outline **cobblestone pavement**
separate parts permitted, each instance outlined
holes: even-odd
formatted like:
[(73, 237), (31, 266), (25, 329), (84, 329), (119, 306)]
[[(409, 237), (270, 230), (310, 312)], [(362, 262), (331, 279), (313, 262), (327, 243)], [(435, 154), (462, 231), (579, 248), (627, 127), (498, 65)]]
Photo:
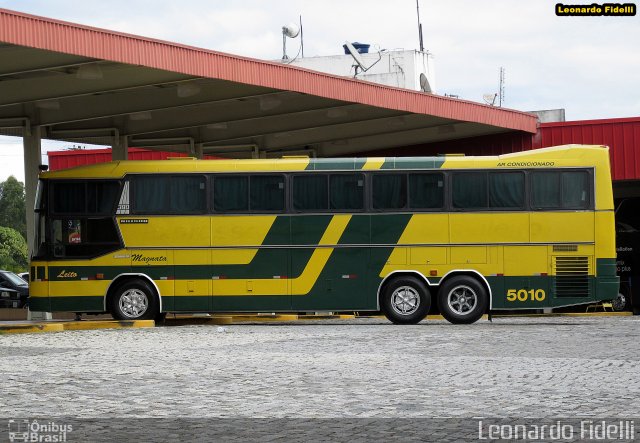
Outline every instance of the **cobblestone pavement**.
[(84, 331), (0, 336), (0, 417), (71, 417), (89, 419), (109, 417), (257, 418), (272, 419), (288, 418), (395, 419), (495, 417), (509, 418), (640, 417), (640, 317), (538, 317), (534, 318), (501, 318), (466, 326), (451, 325), (443, 321), (427, 321), (415, 326), (395, 326), (382, 319), (318, 320), (273, 324), (243, 324), (239, 325), (167, 327), (151, 329)]

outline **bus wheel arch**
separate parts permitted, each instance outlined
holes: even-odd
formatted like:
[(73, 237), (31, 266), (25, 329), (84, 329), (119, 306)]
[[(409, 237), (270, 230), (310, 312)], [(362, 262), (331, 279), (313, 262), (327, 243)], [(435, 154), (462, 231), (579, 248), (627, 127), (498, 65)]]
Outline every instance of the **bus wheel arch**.
[(485, 277), (475, 270), (460, 270), (458, 271), (452, 271), (446, 274), (439, 283), (437, 295), (438, 306), (442, 315), (450, 322), (456, 324), (469, 324), (475, 322), (491, 309), (491, 289)]
[[(150, 277), (144, 274), (123, 274), (116, 277), (110, 284), (106, 294), (104, 303), (105, 311), (109, 312), (115, 318), (119, 320), (134, 319), (154, 319), (162, 313), (162, 303), (159, 290), (157, 286)], [(123, 304), (121, 300), (123, 296), (135, 298), (143, 312), (138, 316), (135, 309), (129, 312), (122, 312)]]
[(390, 321), (396, 324), (415, 324), (426, 318), (431, 306), (432, 298), (428, 280), (418, 272), (410, 271), (396, 271), (386, 276), (381, 283), (378, 290), (378, 304), (380, 309)]

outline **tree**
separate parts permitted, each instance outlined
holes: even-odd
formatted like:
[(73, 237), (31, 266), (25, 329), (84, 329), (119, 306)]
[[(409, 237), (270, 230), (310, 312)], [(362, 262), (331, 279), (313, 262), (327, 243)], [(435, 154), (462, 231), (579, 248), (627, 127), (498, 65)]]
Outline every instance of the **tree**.
[(6, 227), (0, 227), (0, 269), (16, 272), (24, 272), (28, 267), (28, 254), (26, 241), (16, 230)]
[(10, 176), (6, 181), (0, 183), (0, 226), (9, 227), (15, 229), (26, 239), (26, 222), (25, 199), (25, 193), (24, 184), (18, 181), (14, 176)]

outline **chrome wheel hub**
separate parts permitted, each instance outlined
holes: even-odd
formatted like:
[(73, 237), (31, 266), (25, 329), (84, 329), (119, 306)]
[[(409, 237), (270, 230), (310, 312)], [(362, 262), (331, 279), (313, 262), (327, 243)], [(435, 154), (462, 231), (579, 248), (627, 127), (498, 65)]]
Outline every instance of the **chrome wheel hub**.
[(622, 311), (626, 305), (626, 297), (623, 293), (618, 293), (617, 297), (612, 301), (612, 305), (614, 310), (617, 311)]
[(410, 315), (416, 312), (420, 304), (420, 297), (418, 292), (413, 287), (407, 286), (401, 286), (394, 291), (391, 296), (391, 307), (396, 313), (403, 316)]
[(468, 286), (464, 285), (460, 285), (450, 291), (447, 298), (448, 307), (455, 313), (461, 315), (466, 315), (473, 311), (477, 305), (478, 299), (476, 292)]
[(119, 306), (120, 310), (126, 317), (133, 318), (137, 318), (143, 315), (148, 308), (149, 301), (147, 296), (143, 291), (133, 288), (135, 289), (129, 289), (122, 294), (119, 301)]

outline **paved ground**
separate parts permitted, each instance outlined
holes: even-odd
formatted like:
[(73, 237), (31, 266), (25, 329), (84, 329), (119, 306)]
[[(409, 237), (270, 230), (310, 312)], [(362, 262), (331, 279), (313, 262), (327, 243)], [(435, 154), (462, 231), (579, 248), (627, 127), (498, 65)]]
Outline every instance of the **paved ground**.
[[(56, 333), (0, 336), (0, 417), (13, 418), (38, 417), (49, 420), (69, 416), (104, 425), (105, 418), (120, 417), (185, 418), (189, 429), (197, 429), (202, 417), (235, 419), (207, 422), (252, 429), (261, 424), (275, 432), (274, 427), (291, 426), (290, 417), (313, 422), (313, 427), (357, 426), (374, 427), (386, 422), (386, 428), (400, 430), (427, 417), (446, 417), (444, 428), (474, 417), (523, 418), (527, 419), (640, 417), (640, 317), (544, 318), (502, 318), (466, 326), (455, 326), (442, 321), (430, 321), (414, 326), (395, 326), (378, 319), (311, 321), (277, 324), (251, 324), (220, 327), (194, 326), (131, 330), (73, 331)], [(0, 442), (5, 437), (0, 419)]]

